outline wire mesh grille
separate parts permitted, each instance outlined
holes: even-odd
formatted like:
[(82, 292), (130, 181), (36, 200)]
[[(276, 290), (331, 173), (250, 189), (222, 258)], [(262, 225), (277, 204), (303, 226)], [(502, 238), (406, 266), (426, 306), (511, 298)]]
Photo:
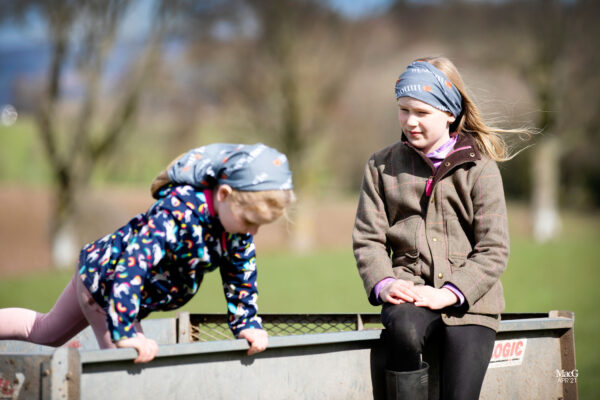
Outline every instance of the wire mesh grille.
[[(379, 314), (368, 314), (364, 315), (350, 314), (335, 314), (331, 315), (315, 314), (264, 314), (260, 316), (263, 321), (263, 327), (268, 331), (270, 336), (281, 336), (322, 333), (352, 331), (366, 329), (380, 329)], [(191, 341), (199, 341), (228, 340), (234, 338), (227, 324), (226, 315), (190, 315), (191, 331)]]

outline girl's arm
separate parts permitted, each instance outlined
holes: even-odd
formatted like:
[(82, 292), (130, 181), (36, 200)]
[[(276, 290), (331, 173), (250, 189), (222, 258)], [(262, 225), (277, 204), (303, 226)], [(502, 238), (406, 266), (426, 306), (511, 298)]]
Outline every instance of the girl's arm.
[(353, 249), (359, 273), (370, 301), (374, 305), (378, 303), (373, 290), (376, 284), (387, 277), (394, 277), (391, 261), (387, 245), (386, 233), (389, 228), (389, 224), (385, 210), (385, 206), (380, 191), (380, 181), (374, 158), (372, 156), (365, 167), (353, 233)]
[(453, 272), (448, 282), (454, 285), (465, 297), (467, 304), (472, 305), (484, 295), (495, 285), (506, 268), (509, 254), (509, 243), (507, 215), (504, 194), (500, 172), (495, 162), (488, 161), (477, 178), (471, 192), (474, 216), (472, 226), (473, 250), (466, 260), (464, 265)]
[[(380, 304), (380, 300), (392, 302), (399, 300), (410, 301), (418, 297), (408, 282), (414, 282), (415, 277), (404, 271), (393, 272), (386, 236), (390, 226), (383, 197), (383, 189), (376, 163), (375, 157), (371, 157), (365, 168), (353, 233), (353, 247), (359, 273), (362, 279), (370, 302), (374, 305)], [(389, 277), (400, 278), (393, 286), (387, 285), (388, 291), (381, 290), (378, 299), (374, 289), (379, 282)]]
[[(266, 336), (266, 331), (262, 331), (261, 319), (257, 315), (257, 298), (255, 249), (252, 235), (246, 234), (227, 234), (228, 258), (223, 261), (220, 269), (228, 310), (228, 325), (236, 337), (245, 338), (251, 343), (249, 354), (264, 350)], [(245, 332), (252, 330), (261, 330), (261, 332)]]
[(175, 229), (175, 223), (172, 216), (165, 212), (160, 212), (148, 218), (146, 225), (138, 232), (130, 236), (127, 247), (123, 251), (117, 263), (113, 284), (108, 301), (107, 324), (112, 340), (117, 343), (122, 340), (135, 338), (139, 334), (134, 327), (134, 323), (137, 319), (143, 294), (142, 290), (152, 265), (157, 264), (164, 257), (167, 238), (175, 235), (169, 235), (168, 229)]

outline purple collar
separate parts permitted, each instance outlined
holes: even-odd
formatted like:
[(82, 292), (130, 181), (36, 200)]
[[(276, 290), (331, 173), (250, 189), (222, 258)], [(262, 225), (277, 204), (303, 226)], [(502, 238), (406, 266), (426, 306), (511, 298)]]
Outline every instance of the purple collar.
[(437, 169), (441, 163), (446, 157), (453, 149), (458, 139), (458, 135), (455, 135), (452, 137), (441, 146), (435, 150), (427, 154), (426, 153), (426, 157), (430, 159), (434, 165), (435, 168)]

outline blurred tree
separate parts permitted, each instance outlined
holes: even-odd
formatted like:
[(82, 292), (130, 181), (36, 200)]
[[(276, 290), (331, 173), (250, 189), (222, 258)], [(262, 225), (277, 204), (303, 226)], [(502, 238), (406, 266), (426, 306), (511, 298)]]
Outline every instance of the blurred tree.
[(301, 0), (266, 1), (261, 0), (248, 0), (258, 20), (259, 31), (251, 51), (243, 65), (235, 85), (256, 129), (272, 139), (288, 156), (293, 169), (296, 188), (302, 202), (299, 206), (293, 232), (293, 243), (295, 248), (302, 250), (313, 246), (315, 220), (311, 212), (314, 208), (314, 197), (320, 181), (320, 176), (326, 172), (329, 138), (325, 133), (331, 126), (333, 113), (353, 69), (352, 59), (360, 55), (360, 40), (346, 27), (346, 21), (317, 1)]
[[(236, 0), (219, 2), (221, 7), (214, 7), (212, 23), (194, 34), (197, 39), (190, 49), (190, 56), (196, 64), (194, 69), (198, 72), (195, 92), (203, 94), (227, 113), (224, 119), (237, 121), (241, 140), (260, 140), (277, 148), (288, 156), (294, 175), (294, 182), (299, 199), (292, 235), (295, 247), (306, 248), (312, 245), (314, 219), (310, 215), (311, 202), (327, 163), (329, 139), (324, 133), (330, 128), (332, 111), (338, 105), (345, 83), (352, 71), (352, 60), (360, 54), (360, 41), (348, 28), (349, 23), (320, 2), (312, 0)], [(186, 14), (195, 18), (194, 7)], [(200, 21), (205, 21), (205, 13), (200, 13)]]
[(597, 155), (597, 151), (600, 147), (600, 119), (596, 113), (600, 108), (600, 44), (597, 39), (600, 35), (600, 26), (597, 22), (597, 17), (600, 13), (600, 3), (596, 1), (580, 1), (572, 12), (568, 39), (569, 43), (563, 56), (562, 74), (565, 78), (565, 90), (569, 96), (559, 95), (560, 113), (558, 131), (563, 132), (564, 142), (563, 161), (561, 165), (561, 197), (565, 203), (578, 208), (600, 205), (600, 159)]
[[(139, 56), (132, 55), (118, 83), (119, 90), (106, 101), (106, 87), (111, 84), (107, 72), (107, 64), (126, 13), (132, 3), (126, 0), (93, 0), (59, 1), (29, 0), (14, 3), (4, 13), (21, 17), (29, 13), (38, 13), (46, 24), (51, 55), (44, 86), (39, 95), (36, 112), (38, 132), (51, 168), (55, 184), (55, 203), (51, 229), (53, 262), (56, 267), (70, 267), (76, 259), (79, 246), (76, 234), (75, 221), (78, 197), (87, 188), (91, 174), (101, 161), (109, 157), (133, 123), (144, 86), (157, 60), (157, 55), (165, 30), (164, 10), (158, 3), (146, 45)], [(78, 82), (74, 87), (67, 87), (75, 78)]]
[[(598, 141), (585, 132), (595, 132), (595, 117), (590, 117), (590, 110), (598, 110), (599, 103), (597, 94), (600, 90), (598, 75), (598, 45), (594, 39), (598, 34), (598, 28), (592, 16), (598, 14), (600, 3), (592, 1), (530, 0), (531, 1), (483, 2), (454, 1), (437, 5), (416, 6), (404, 1), (397, 1), (393, 14), (401, 20), (400, 29), (417, 25), (421, 26), (421, 40), (434, 37), (445, 41), (455, 61), (472, 64), (493, 71), (509, 70), (521, 78), (531, 90), (538, 116), (535, 124), (543, 133), (534, 138), (535, 146), (530, 150), (533, 235), (539, 241), (545, 241), (554, 237), (560, 229), (559, 196), (565, 183), (560, 181), (562, 167), (577, 163), (573, 158), (567, 159), (566, 155), (590, 149), (589, 143)], [(454, 21), (449, 26), (443, 21)], [(570, 204), (573, 200), (570, 195), (567, 200)], [(423, 19), (427, 14), (427, 24)]]
[(537, 139), (532, 156), (532, 192), (533, 234), (535, 239), (540, 242), (548, 241), (559, 233), (561, 223), (558, 209), (559, 177), (559, 164), (563, 147), (560, 142), (561, 134), (558, 130), (559, 97), (563, 94), (566, 84), (560, 75), (569, 36), (567, 31), (572, 27), (568, 26), (570, 9), (558, 0), (541, 0), (537, 2), (532, 2), (522, 10), (518, 10), (516, 16), (520, 30), (530, 43), (529, 54), (515, 59), (515, 64), (531, 87), (535, 99), (540, 110), (537, 126), (543, 131), (543, 135)]

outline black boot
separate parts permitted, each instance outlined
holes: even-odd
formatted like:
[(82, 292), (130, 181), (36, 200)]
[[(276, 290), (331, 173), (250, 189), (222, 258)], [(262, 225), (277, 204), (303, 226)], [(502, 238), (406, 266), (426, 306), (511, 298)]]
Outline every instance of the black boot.
[(387, 400), (428, 400), (428, 373), (429, 365), (423, 361), (422, 368), (414, 371), (398, 372), (399, 371), (386, 370), (386, 384)]

